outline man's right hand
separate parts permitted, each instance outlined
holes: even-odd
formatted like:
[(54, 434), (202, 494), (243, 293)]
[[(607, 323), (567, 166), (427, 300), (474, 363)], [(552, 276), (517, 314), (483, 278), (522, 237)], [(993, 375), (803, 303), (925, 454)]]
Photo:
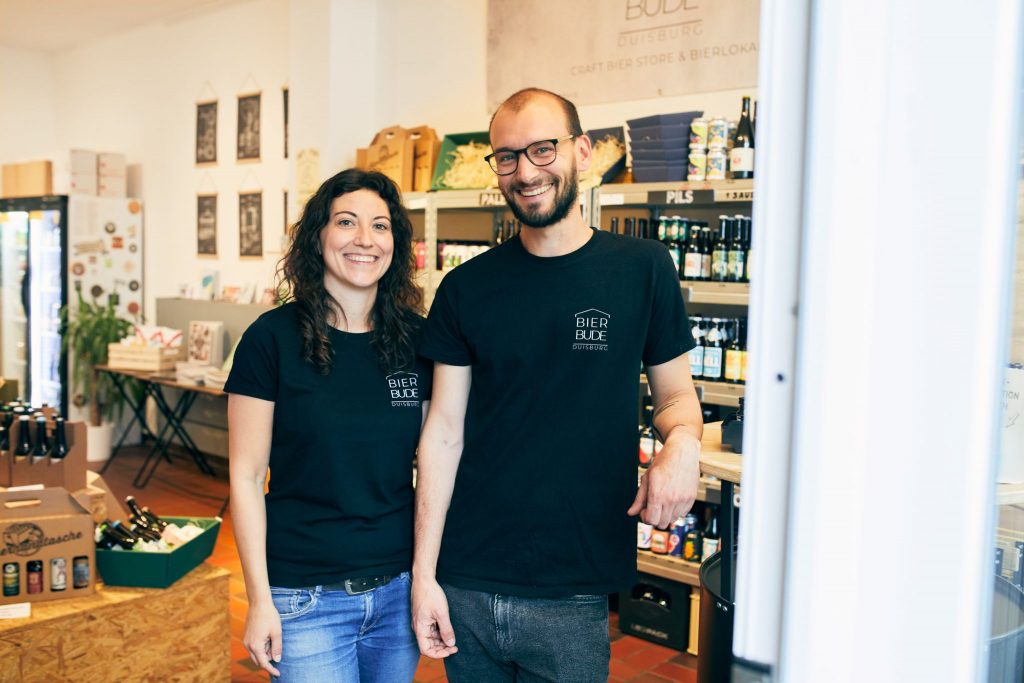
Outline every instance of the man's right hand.
[(412, 605), (412, 626), (422, 655), (436, 659), (442, 659), (459, 651), (455, 645), (455, 636), (450, 620), (446, 595), (435, 579), (415, 578), (415, 572), (411, 593)]

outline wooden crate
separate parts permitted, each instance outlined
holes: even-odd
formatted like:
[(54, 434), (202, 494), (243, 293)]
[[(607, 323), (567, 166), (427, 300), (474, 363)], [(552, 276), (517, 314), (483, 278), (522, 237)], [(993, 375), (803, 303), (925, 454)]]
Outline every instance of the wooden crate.
[(108, 364), (112, 369), (146, 371), (156, 372), (174, 370), (176, 362), (184, 359), (184, 347), (173, 348), (157, 347), (152, 347), (141, 345), (125, 345), (117, 343), (108, 345)]

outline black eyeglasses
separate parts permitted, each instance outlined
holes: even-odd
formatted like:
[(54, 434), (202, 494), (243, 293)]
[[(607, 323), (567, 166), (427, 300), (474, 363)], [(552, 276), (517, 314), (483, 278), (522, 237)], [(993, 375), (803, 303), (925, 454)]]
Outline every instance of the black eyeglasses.
[(528, 160), (536, 166), (546, 166), (554, 162), (557, 156), (557, 143), (567, 140), (576, 139), (577, 135), (570, 134), (559, 138), (536, 141), (526, 147), (514, 150), (508, 149), (499, 150), (485, 157), (492, 170), (498, 175), (509, 175), (517, 171), (520, 154), (525, 154)]

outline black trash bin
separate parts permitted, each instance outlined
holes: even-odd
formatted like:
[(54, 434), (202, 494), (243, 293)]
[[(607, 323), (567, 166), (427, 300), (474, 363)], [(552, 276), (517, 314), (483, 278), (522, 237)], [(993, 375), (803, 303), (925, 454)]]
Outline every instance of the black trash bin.
[(992, 635), (990, 643), (989, 670), (989, 683), (1017, 683), (1024, 680), (1024, 591), (997, 575), (993, 598), (992, 621)]
[(734, 604), (722, 597), (722, 563), (723, 553), (719, 552), (712, 556), (701, 565), (700, 571), (701, 591), (698, 642), (697, 683), (729, 683), (732, 663), (732, 646), (734, 623)]

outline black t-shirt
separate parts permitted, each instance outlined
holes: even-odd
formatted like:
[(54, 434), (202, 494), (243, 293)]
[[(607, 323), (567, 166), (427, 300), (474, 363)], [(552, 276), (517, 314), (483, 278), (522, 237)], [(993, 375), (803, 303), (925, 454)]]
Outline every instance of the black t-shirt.
[(422, 421), (422, 402), (430, 398), (433, 365), (420, 358), (409, 371), (389, 374), (380, 369), (368, 334), (353, 334), (331, 329), (329, 333), (335, 360), (329, 375), (320, 375), (314, 366), (302, 359), (302, 339), (294, 302), (263, 314), (243, 333), (224, 391), (275, 402), (268, 492), (265, 498), (267, 519), (266, 548), (270, 585), (281, 587), (303, 587), (338, 582), (344, 579), (406, 571), (411, 567), (413, 509), (412, 464)]
[(538, 597), (615, 592), (635, 578), (635, 519), (626, 515), (637, 489), (637, 405), (641, 364), (656, 365), (672, 360), (694, 347), (676, 270), (667, 249), (661, 243), (596, 232), (582, 248), (564, 256), (541, 258), (527, 252), (517, 237), (463, 264), (443, 279), (428, 317), (420, 353), (446, 365), (472, 366), (472, 381), (465, 423), (464, 447), (444, 531), (437, 572), (441, 580), (466, 589)]

